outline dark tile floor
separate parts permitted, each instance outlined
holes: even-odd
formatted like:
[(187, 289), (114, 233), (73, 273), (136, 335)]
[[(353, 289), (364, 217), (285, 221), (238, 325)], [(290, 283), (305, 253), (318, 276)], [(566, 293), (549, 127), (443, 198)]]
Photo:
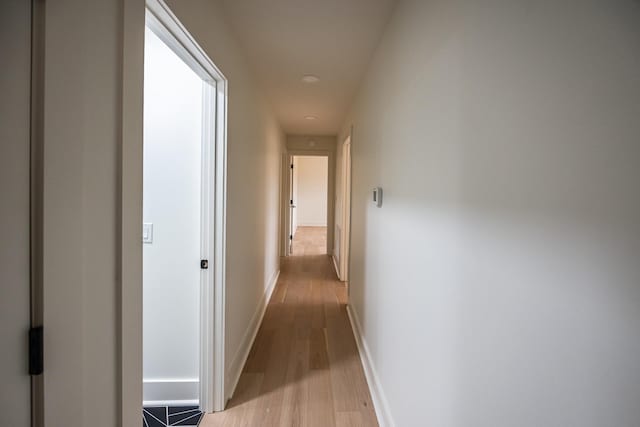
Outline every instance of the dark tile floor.
[(143, 408), (143, 427), (157, 427), (180, 426), (197, 426), (204, 415), (197, 406), (153, 406)]

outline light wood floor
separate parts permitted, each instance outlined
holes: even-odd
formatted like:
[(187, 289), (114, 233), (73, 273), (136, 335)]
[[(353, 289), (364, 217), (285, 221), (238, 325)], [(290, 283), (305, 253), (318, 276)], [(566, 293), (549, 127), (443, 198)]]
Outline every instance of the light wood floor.
[(327, 253), (326, 247), (327, 231), (327, 227), (298, 227), (298, 228), (294, 236), (292, 247), (293, 247), (292, 256), (308, 255), (323, 255)]
[(373, 405), (346, 311), (346, 287), (336, 278), (330, 258), (326, 255), (286, 257), (282, 263), (280, 277), (233, 397), (224, 412), (206, 415), (200, 427), (229, 426), (313, 426), (323, 427), (340, 426), (377, 426)]

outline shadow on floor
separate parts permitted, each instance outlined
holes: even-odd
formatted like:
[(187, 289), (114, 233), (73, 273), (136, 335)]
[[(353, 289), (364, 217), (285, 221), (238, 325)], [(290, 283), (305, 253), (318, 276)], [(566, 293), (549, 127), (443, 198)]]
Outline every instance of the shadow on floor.
[[(233, 397), (228, 403), (226, 413), (230, 414), (252, 412), (254, 417), (266, 417), (280, 423), (290, 415), (286, 411), (305, 409), (307, 414), (311, 408), (326, 405), (322, 413), (332, 414), (336, 411), (359, 411), (375, 420), (370, 396), (346, 309), (347, 287), (337, 278), (331, 258), (326, 255), (284, 257), (281, 266), (281, 273)], [(278, 425), (265, 422), (261, 425)]]

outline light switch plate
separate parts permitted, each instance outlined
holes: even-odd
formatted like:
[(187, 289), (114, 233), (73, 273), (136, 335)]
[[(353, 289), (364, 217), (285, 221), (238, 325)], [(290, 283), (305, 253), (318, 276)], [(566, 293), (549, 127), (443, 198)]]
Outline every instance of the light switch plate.
[(143, 243), (153, 243), (153, 223), (143, 223), (143, 234), (142, 232), (143, 237), (142, 239)]

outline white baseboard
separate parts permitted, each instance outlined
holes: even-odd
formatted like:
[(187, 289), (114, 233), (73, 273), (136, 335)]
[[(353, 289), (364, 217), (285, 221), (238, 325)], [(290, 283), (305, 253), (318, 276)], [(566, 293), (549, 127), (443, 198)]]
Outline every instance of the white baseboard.
[(335, 254), (330, 258), (332, 258), (334, 267), (336, 274), (340, 281), (341, 280), (343, 279), (340, 277), (340, 273), (337, 262), (335, 255)]
[(365, 340), (361, 333), (361, 329), (357, 315), (350, 303), (347, 307), (347, 311), (350, 321), (364, 370), (366, 379), (371, 393), (375, 411), (380, 427), (396, 427), (392, 417), (387, 400), (385, 396), (369, 351)]
[(234, 393), (241, 375), (243, 369), (256, 336), (263, 319), (266, 310), (280, 273), (279, 268), (273, 275), (269, 282), (264, 294), (259, 303), (249, 325), (246, 330), (239, 347), (227, 371), (225, 388), (227, 393), (226, 400), (230, 399)]
[(155, 406), (197, 404), (199, 403), (199, 379), (143, 379), (143, 394), (144, 400), (143, 404), (146, 406)]
[(319, 222), (315, 223), (316, 222), (310, 222), (306, 223), (298, 223), (297, 226), (300, 227), (327, 227), (327, 223), (323, 223)]

